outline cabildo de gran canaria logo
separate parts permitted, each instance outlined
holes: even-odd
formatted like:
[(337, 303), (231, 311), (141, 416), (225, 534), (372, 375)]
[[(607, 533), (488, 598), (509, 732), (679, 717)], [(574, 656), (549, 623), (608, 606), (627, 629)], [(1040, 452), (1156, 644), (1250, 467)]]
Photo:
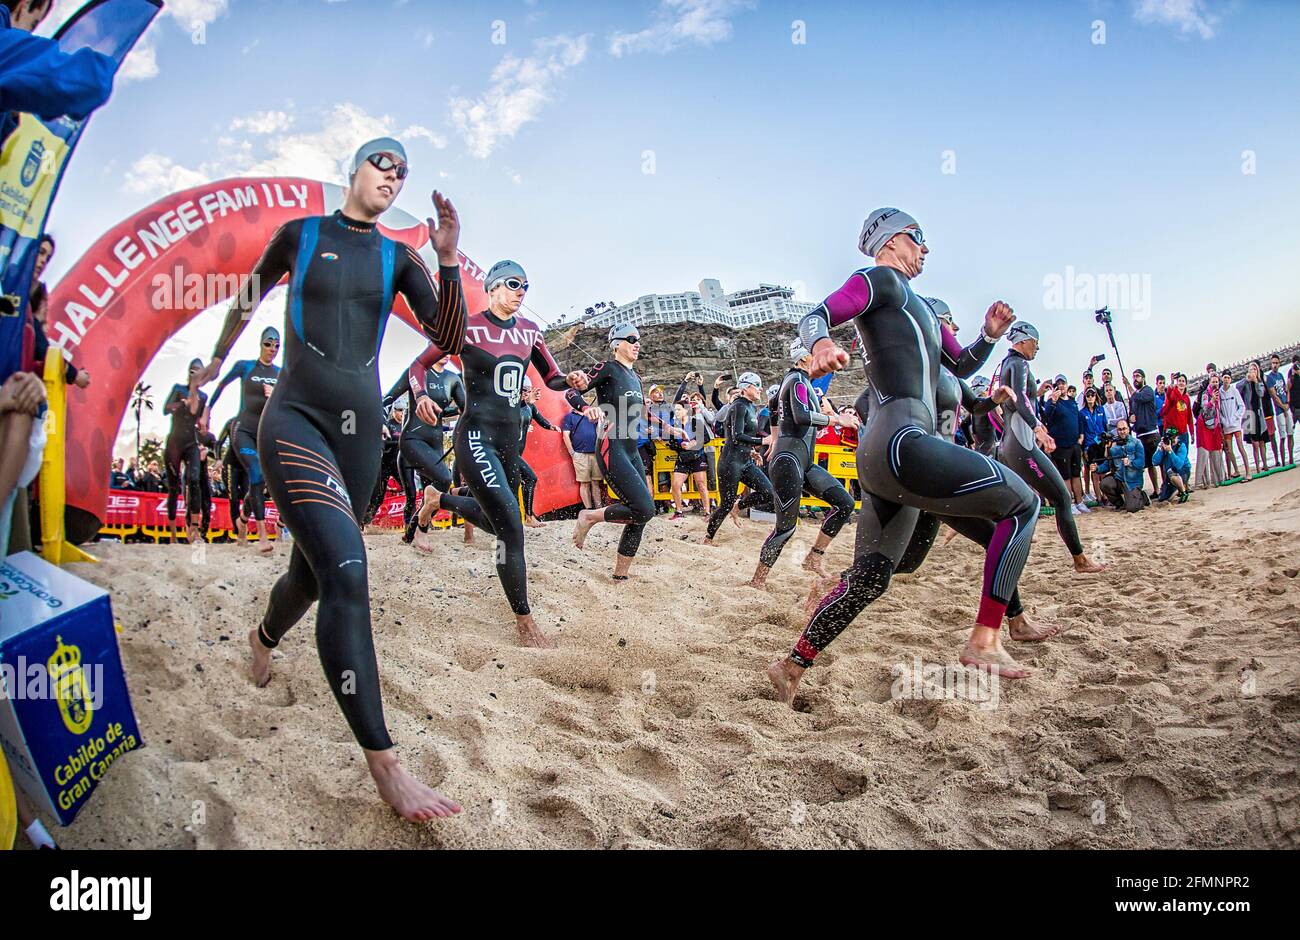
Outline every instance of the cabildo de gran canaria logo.
[(21, 171), (20, 179), (23, 186), (30, 187), (34, 184), (40, 173), (45, 160), (45, 146), (43, 140), (37, 139), (32, 142)]
[(70, 732), (77, 735), (84, 734), (90, 727), (93, 715), (93, 709), (86, 685), (84, 671), (81, 664), (81, 653), (78, 647), (65, 645), (60, 635), (56, 640), (56, 649), (47, 662), (50, 678), (63, 722)]

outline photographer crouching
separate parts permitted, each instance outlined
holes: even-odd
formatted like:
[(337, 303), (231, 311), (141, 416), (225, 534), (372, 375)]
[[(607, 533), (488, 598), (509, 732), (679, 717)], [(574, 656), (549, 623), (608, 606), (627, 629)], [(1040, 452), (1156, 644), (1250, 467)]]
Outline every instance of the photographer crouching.
[(1093, 470), (1102, 497), (1114, 508), (1136, 512), (1150, 504), (1149, 498), (1142, 488), (1143, 471), (1145, 464), (1143, 447), (1136, 436), (1132, 435), (1126, 418), (1117, 422), (1114, 435), (1103, 433), (1101, 443), (1109, 458), (1095, 464)]
[(1161, 466), (1164, 472), (1164, 480), (1157, 502), (1166, 503), (1177, 493), (1179, 504), (1186, 502), (1190, 496), (1188, 482), (1191, 478), (1191, 465), (1188, 455), (1186, 442), (1182, 440), (1177, 428), (1172, 427), (1166, 430), (1152, 457), (1153, 466)]

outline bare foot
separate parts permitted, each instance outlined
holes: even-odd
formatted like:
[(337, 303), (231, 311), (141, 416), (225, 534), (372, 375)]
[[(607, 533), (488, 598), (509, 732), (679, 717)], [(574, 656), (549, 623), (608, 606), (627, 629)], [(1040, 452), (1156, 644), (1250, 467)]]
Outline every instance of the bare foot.
[(1010, 679), (1028, 678), (1032, 674), (1031, 670), (1018, 664), (1006, 651), (999, 646), (979, 647), (972, 641), (968, 641), (960, 657), (961, 664), (988, 672), (1001, 678)]
[(270, 523), (264, 521), (260, 523), (259, 550), (263, 555), (271, 555), (275, 550), (275, 543), (270, 539), (271, 529)]
[(468, 545), (473, 543), (474, 531), (474, 526), (466, 521), (464, 524), (464, 544)]
[(828, 593), (840, 583), (839, 579), (831, 577), (816, 578), (811, 586), (804, 607), (804, 621), (810, 620), (821, 601)]
[(589, 510), (585, 509), (579, 512), (573, 536), (573, 543), (579, 550), (583, 549), (587, 535), (595, 523), (599, 521), (603, 515), (603, 510)]
[(819, 553), (811, 549), (803, 562), (802, 566), (804, 570), (812, 572), (816, 574), (821, 578), (827, 577), (821, 563), (824, 553)]
[(741, 528), (742, 527), (739, 516), (740, 511), (739, 502), (737, 501), (733, 506), (728, 516), (737, 528)]
[(778, 698), (783, 703), (792, 707), (799, 683), (804, 670), (789, 659), (787, 658), (772, 662), (767, 669), (767, 674), (776, 690)]
[(520, 645), (533, 648), (546, 649), (556, 648), (559, 644), (555, 640), (546, 636), (542, 632), (531, 615), (517, 616), (517, 628)]
[(414, 822), (425, 822), (437, 818), (448, 818), (462, 811), (460, 805), (416, 780), (402, 768), (390, 751), (377, 752), (366, 751), (367, 762), (381, 798), (406, 820)]
[(958, 534), (956, 530), (950, 528), (944, 539), (943, 543), (946, 547)]
[(1084, 553), (1073, 558), (1074, 568), (1076, 573), (1098, 573), (1105, 570), (1105, 566), (1101, 564), (1091, 562)]
[(412, 543), (415, 549), (425, 554), (429, 554), (433, 552), (433, 547), (427, 532), (423, 531), (417, 526), (414, 531)]
[(747, 585), (752, 588), (759, 590), (766, 590), (766, 580), (767, 576), (766, 572), (760, 573), (756, 572)]
[(195, 524), (191, 524), (187, 527), (186, 536), (188, 544), (196, 544), (203, 540), (202, 534), (200, 526)]
[(1057, 626), (1038, 626), (1029, 621), (1027, 615), (1023, 613), (1016, 617), (1008, 619), (1009, 634), (1010, 638), (1019, 642), (1039, 642), (1044, 641), (1058, 634), (1061, 628)]
[(530, 528), (541, 528), (547, 525), (534, 516), (526, 516), (525, 525)]
[(715, 547), (715, 543), (711, 537), (706, 537), (702, 540), (702, 544), (711, 547)]
[(249, 643), (252, 655), (251, 675), (257, 688), (263, 688), (268, 684), (271, 678), (271, 666), (272, 650), (263, 645), (259, 638), (257, 629), (252, 629), (249, 634)]

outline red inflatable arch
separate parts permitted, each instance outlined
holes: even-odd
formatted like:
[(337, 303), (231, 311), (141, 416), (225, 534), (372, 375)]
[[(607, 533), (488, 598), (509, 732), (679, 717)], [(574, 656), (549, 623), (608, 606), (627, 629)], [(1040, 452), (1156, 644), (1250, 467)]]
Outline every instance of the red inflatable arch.
[[(160, 291), (154, 279), (165, 274), (171, 284), (204, 283), (208, 304), (227, 300), (256, 263), (273, 232), (286, 221), (303, 216), (329, 214), (342, 206), (344, 191), (341, 186), (296, 178), (238, 178), (215, 182), (164, 197), (106, 232), (51, 291), (47, 329), (50, 339), (93, 375), (90, 389), (69, 388), (66, 464), (68, 538), (79, 544), (92, 538), (104, 520), (113, 446), (139, 377), (164, 343), (202, 310), (186, 303), (183, 289)], [(527, 455), (539, 477), (535, 511), (542, 513), (578, 502), (577, 486), (559, 434), (530, 434)], [(418, 249), (435, 273), (437, 268), (426, 224), (395, 208), (379, 221), (386, 234)], [(482, 269), (461, 253), (461, 272), (470, 312), (486, 308)], [(557, 424), (568, 410), (561, 394), (544, 389), (540, 407)], [(417, 323), (400, 295), (393, 311), (414, 327)], [(194, 355), (206, 359), (211, 350), (196, 349)]]

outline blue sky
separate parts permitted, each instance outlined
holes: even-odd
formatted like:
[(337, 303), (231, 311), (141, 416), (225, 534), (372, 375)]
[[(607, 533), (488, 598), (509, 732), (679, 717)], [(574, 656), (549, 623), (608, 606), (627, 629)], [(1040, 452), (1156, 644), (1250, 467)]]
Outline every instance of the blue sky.
[[(688, 0), (608, 3), (472, 3), (176, 0), (134, 54), (110, 104), (94, 118), (64, 182), (50, 225), (60, 243), (55, 279), (110, 225), (174, 189), (247, 171), (340, 180), (339, 163), (361, 141), (384, 131), (405, 137), (414, 169), (398, 205), (423, 218), (433, 187), (450, 194), (464, 217), (463, 248), (483, 266), (505, 255), (521, 260), (531, 276), (530, 308), (552, 322), (597, 301), (693, 289), (701, 277), (718, 276), (729, 291), (764, 281), (794, 284), (804, 299), (818, 300), (865, 262), (855, 244), (866, 211), (896, 205), (920, 219), (932, 251), (917, 292), (947, 300), (969, 337), (991, 300), (1004, 299), (1044, 334), (1037, 373), (1078, 375), (1091, 352), (1109, 351), (1085, 295), (1063, 303), (1051, 296), (1052, 279), (1126, 288), (1128, 303), (1113, 305), (1125, 365), (1155, 372), (1233, 359), (1300, 337), (1293, 272), (1300, 239), (1300, 3), (1197, 0), (886, 4)], [(168, 343), (145, 380), (170, 385), (194, 350), (207, 354), (220, 317), (208, 313)], [(380, 364), (389, 382), (420, 345), (411, 331), (393, 328)], [(60, 1), (56, 21), (78, 5)]]

